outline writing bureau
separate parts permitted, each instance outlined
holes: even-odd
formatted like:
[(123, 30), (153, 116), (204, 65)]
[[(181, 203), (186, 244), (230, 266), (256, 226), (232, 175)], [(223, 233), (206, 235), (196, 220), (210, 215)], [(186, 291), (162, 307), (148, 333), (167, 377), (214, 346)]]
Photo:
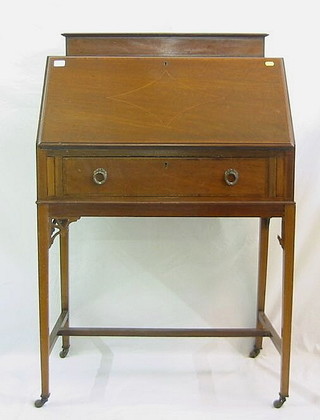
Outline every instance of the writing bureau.
[[(39, 408), (49, 399), (49, 355), (58, 337), (62, 337), (62, 358), (67, 355), (72, 336), (255, 337), (255, 345), (250, 356), (257, 357), (264, 337), (270, 337), (281, 356), (280, 396), (274, 403), (274, 407), (281, 407), (289, 393), (289, 379), (293, 281), (295, 215), (294, 188), (294, 142), (283, 60), (279, 58), (214, 56), (214, 54), (181, 56), (177, 51), (176, 55), (81, 55), (48, 58), (47, 63), (37, 142), (39, 295), (41, 368), (42, 392), (35, 404)], [(257, 321), (255, 328), (177, 328), (87, 328), (70, 326), (69, 313), (68, 239), (70, 223), (82, 217), (116, 217), (259, 217), (260, 221)], [(265, 308), (269, 223), (273, 216), (282, 219), (282, 232), (279, 241), (283, 251), (281, 331), (277, 332), (266, 315)], [(51, 332), (49, 325), (49, 248), (56, 235), (60, 240), (61, 312)]]

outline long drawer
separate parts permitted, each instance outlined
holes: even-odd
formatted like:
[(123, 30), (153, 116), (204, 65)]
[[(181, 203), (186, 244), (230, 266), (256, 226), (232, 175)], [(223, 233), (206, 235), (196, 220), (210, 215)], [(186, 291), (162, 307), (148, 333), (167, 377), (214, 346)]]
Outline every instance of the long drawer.
[(61, 192), (63, 196), (84, 199), (92, 197), (192, 197), (211, 196), (224, 199), (240, 198), (253, 200), (269, 199), (276, 196), (279, 189), (275, 159), (266, 157), (242, 158), (187, 158), (111, 157), (63, 157), (61, 167)]

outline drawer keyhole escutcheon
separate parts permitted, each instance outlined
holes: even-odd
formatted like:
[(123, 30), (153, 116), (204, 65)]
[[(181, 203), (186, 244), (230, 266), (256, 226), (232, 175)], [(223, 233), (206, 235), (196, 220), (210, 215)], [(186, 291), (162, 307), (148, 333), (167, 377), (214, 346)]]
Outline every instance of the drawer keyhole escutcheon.
[(96, 184), (101, 185), (105, 183), (107, 179), (108, 175), (106, 170), (103, 168), (98, 168), (94, 170), (93, 175), (93, 180)]
[(226, 183), (228, 186), (232, 186), (236, 185), (239, 179), (239, 174), (237, 170), (230, 168), (226, 170), (224, 174), (224, 179)]

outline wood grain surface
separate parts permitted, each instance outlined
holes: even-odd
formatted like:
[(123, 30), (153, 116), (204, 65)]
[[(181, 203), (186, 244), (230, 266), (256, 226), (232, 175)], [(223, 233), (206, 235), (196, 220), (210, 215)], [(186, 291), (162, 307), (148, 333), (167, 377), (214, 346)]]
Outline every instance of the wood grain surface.
[(283, 63), (281, 59), (249, 58), (166, 58), (68, 57), (51, 57), (48, 61), (40, 127), (38, 140), (40, 144), (78, 145), (111, 144), (187, 144), (206, 144), (213, 145), (288, 146), (294, 144)]

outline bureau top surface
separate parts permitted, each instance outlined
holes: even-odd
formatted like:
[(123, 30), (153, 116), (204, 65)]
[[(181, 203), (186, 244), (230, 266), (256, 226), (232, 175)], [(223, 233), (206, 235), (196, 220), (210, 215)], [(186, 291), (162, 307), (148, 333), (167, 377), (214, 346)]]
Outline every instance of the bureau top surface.
[(57, 147), (117, 145), (191, 145), (277, 147), (287, 147), (294, 143), (283, 61), (278, 58), (148, 57), (48, 57), (37, 144), (41, 147)]

